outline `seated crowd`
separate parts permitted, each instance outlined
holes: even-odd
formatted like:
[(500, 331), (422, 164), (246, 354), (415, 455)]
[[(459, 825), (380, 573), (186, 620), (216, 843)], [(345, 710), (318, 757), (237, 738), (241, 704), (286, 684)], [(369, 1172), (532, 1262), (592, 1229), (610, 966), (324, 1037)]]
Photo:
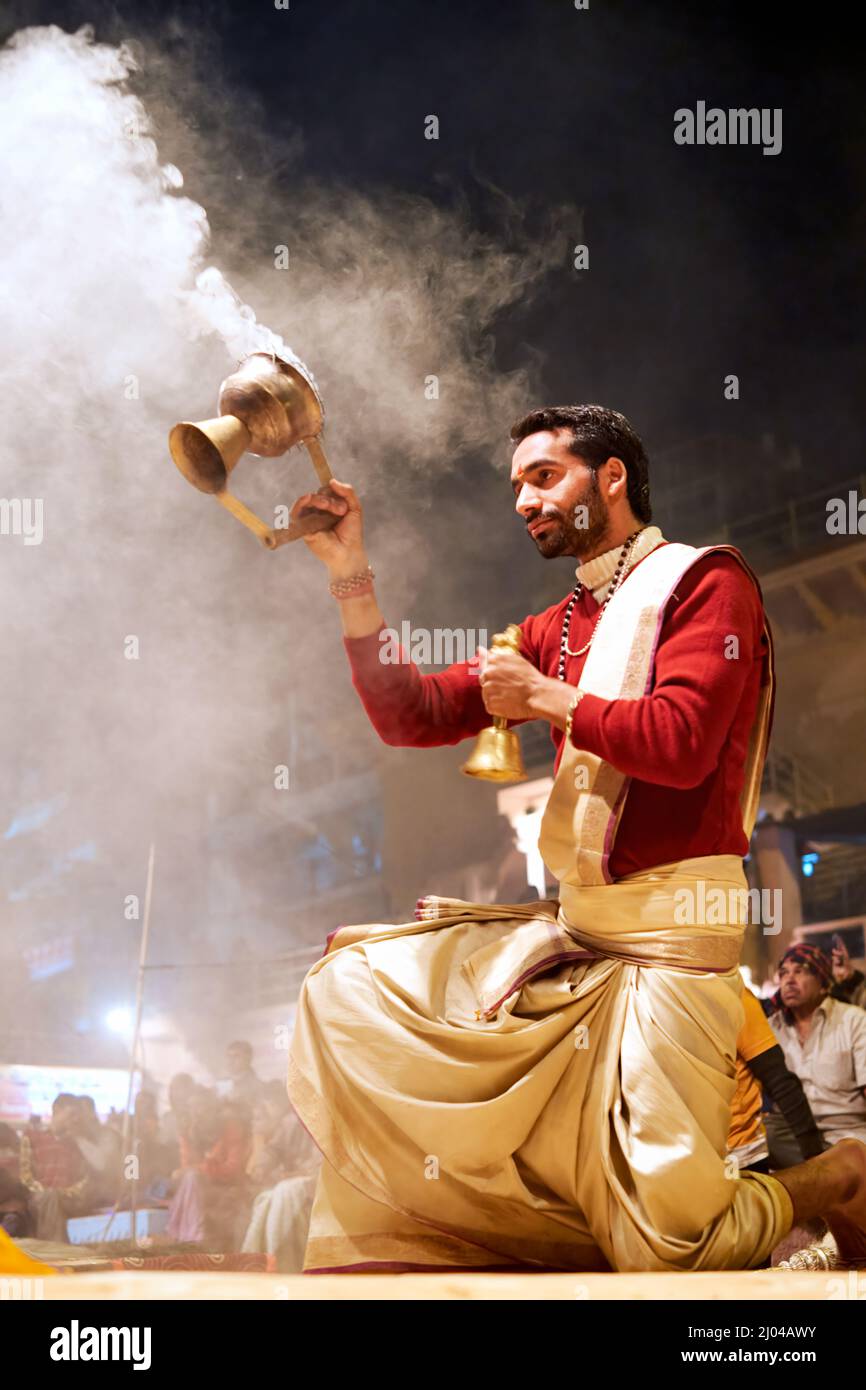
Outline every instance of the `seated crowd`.
[(169, 1222), (159, 1240), (195, 1244), (211, 1252), (243, 1251), (273, 1255), (280, 1270), (300, 1269), (319, 1159), (318, 1152), (292, 1111), (283, 1081), (262, 1082), (253, 1071), (251, 1045), (239, 1041), (228, 1048), (230, 1079), (220, 1095), (181, 1072), (169, 1084), (169, 1108), (161, 1117), (154, 1092), (143, 1088), (137, 1096), (126, 1147), (123, 1142), (123, 1116), (113, 1111), (102, 1124), (92, 1098), (62, 1093), (53, 1102), (49, 1124), (34, 1116), (18, 1134), (10, 1125), (0, 1125), (0, 1224), (13, 1237), (66, 1242), (70, 1217), (106, 1214), (106, 1230), (112, 1210), (167, 1208)]

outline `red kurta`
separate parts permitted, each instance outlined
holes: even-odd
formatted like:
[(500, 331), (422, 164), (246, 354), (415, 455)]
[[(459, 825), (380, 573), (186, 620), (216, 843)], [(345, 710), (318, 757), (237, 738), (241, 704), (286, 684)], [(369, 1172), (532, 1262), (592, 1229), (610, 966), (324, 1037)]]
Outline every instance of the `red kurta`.
[[(576, 747), (600, 756), (632, 779), (608, 868), (614, 878), (685, 858), (719, 854), (745, 855), (749, 847), (742, 826), (739, 797), (743, 785), (745, 756), (759, 693), (767, 645), (761, 599), (751, 579), (732, 556), (716, 553), (699, 559), (683, 578), (667, 605), (657, 649), (652, 693), (638, 700), (607, 700), (588, 693), (575, 711), (571, 734)], [(458, 743), (492, 722), (484, 707), (476, 669), (465, 662), (425, 676), (410, 661), (382, 663), (379, 632), (345, 640), (354, 683), (370, 719), (383, 741), (391, 745), (425, 747)], [(522, 654), (546, 675), (556, 677), (566, 596), (556, 605), (522, 622)], [(572, 613), (569, 646), (578, 650), (589, 638), (599, 611), (598, 602), (585, 589)], [(576, 687), (587, 656), (566, 659), (566, 682)], [(564, 734), (552, 725), (558, 765)], [(639, 562), (623, 581), (629, 584), (640, 569)]]

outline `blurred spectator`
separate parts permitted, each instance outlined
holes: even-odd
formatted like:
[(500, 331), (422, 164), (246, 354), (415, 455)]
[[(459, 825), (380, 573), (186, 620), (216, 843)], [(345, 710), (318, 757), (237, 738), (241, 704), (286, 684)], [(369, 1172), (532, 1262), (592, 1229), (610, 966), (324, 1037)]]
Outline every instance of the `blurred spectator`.
[(217, 1141), (219, 1134), (219, 1124), (220, 1102), (218, 1097), (205, 1087), (195, 1084), (187, 1102), (184, 1122), (179, 1133), (180, 1166), (182, 1170), (197, 1166)]
[[(783, 1050), (789, 1069), (799, 1077), (825, 1142), (831, 1145), (848, 1136), (866, 1142), (866, 1010), (840, 1002), (829, 995), (833, 977), (830, 958), (819, 948), (801, 942), (791, 948), (783, 955), (778, 974), (780, 986), (769, 1022)], [(788, 1129), (777, 1117), (767, 1117), (773, 1166), (788, 1166), (799, 1161), (799, 1156), (792, 1157)]]
[(251, 1120), (249, 1108), (231, 1101), (221, 1102), (204, 1088), (197, 1088), (193, 1095), (187, 1132), (181, 1136), (181, 1172), (177, 1174), (178, 1184), (170, 1209), (167, 1233), (172, 1239), (206, 1244), (210, 1250), (226, 1252), (237, 1249), (247, 1220), (251, 1196), (246, 1170), (251, 1150)]
[(0, 1122), (0, 1172), (11, 1172), (17, 1178), (19, 1174), (20, 1164), (20, 1142), (15, 1131), (10, 1125)]
[(289, 1104), (285, 1088), (281, 1082), (269, 1083), (258, 1117), (259, 1124), (269, 1123), (272, 1131), (254, 1161), (253, 1174), (260, 1181), (264, 1178), (273, 1184), (256, 1196), (242, 1247), (246, 1253), (266, 1253), (275, 1256), (277, 1270), (282, 1273), (301, 1272), (321, 1155)]
[(229, 1100), (219, 1105), (216, 1117), (216, 1138), (198, 1165), (201, 1172), (214, 1182), (222, 1184), (235, 1184), (244, 1178), (251, 1149), (251, 1116), (248, 1107)]
[(272, 1180), (276, 1159), (272, 1146), (283, 1117), (290, 1108), (286, 1087), (280, 1082), (265, 1083), (253, 1112), (251, 1153), (247, 1166), (247, 1174), (253, 1182), (260, 1186)]
[(9, 1125), (0, 1122), (0, 1226), (12, 1237), (25, 1237), (34, 1233), (34, 1222), (30, 1212), (28, 1189), (20, 1182), (20, 1157), (18, 1136)]
[(54, 1099), (50, 1127), (30, 1125), (21, 1137), (20, 1152), (20, 1180), (30, 1193), (30, 1205), (35, 1221), (35, 1236), (40, 1239), (62, 1243), (67, 1238), (66, 1221), (69, 1216), (83, 1214), (87, 1209), (87, 1168), (81, 1153), (71, 1134), (77, 1118), (78, 1097), (62, 1092)]
[(832, 962), (833, 985), (830, 993), (834, 999), (866, 1009), (866, 977), (863, 972), (854, 968), (844, 941), (840, 935), (834, 933), (831, 956)]
[(233, 1101), (245, 1104), (252, 1110), (263, 1093), (263, 1083), (252, 1068), (253, 1049), (249, 1042), (240, 1040), (229, 1044), (226, 1051), (228, 1076), (231, 1082), (227, 1097)]
[(133, 1118), (138, 1128), (150, 1126), (154, 1123), (159, 1126), (157, 1098), (152, 1091), (141, 1089), (136, 1096), (133, 1108)]
[(187, 1073), (177, 1073), (169, 1083), (169, 1109), (163, 1117), (161, 1123), (161, 1137), (164, 1142), (175, 1145), (179, 1162), (179, 1147), (181, 1134), (185, 1131), (188, 1123), (191, 1100), (197, 1088), (192, 1076)]
[(93, 1097), (80, 1095), (77, 1099), (70, 1127), (70, 1133), (85, 1162), (88, 1178), (85, 1193), (88, 1202), (93, 1209), (114, 1204), (122, 1177), (121, 1158), (122, 1140), (116, 1129), (100, 1122)]
[(265, 1084), (262, 1097), (254, 1115), (253, 1153), (247, 1170), (249, 1175), (259, 1186), (272, 1183), (285, 1177), (318, 1171), (319, 1152), (295, 1114), (289, 1101), (286, 1087), (283, 1082), (274, 1081)]
[(151, 1091), (141, 1090), (136, 1097), (133, 1120), (133, 1133), (134, 1151), (138, 1159), (138, 1177), (139, 1191), (145, 1199), (152, 1198), (163, 1201), (167, 1195), (172, 1172), (178, 1167), (179, 1145), (162, 1139), (156, 1098)]

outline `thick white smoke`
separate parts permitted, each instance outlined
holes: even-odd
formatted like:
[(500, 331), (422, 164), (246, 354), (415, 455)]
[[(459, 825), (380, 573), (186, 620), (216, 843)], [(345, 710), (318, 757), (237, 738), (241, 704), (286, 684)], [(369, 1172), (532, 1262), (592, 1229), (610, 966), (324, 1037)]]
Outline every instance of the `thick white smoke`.
[[(336, 618), (317, 565), (301, 544), (269, 555), (214, 502), (191, 489), (170, 463), (166, 440), (173, 422), (213, 415), (219, 384), (243, 354), (280, 336), (310, 366), (325, 397), (327, 446), (334, 472), (388, 505), (377, 538), (392, 567), (391, 602), (399, 605), (433, 566), (422, 528), (426, 478), (480, 449), (503, 453), (509, 420), (530, 404), (525, 375), (494, 370), (490, 335), (498, 310), (527, 296), (549, 267), (566, 262), (564, 236), (507, 247), (473, 230), (465, 216), (414, 198), (305, 183), (261, 206), (231, 207), (237, 191), (225, 187), (224, 242), (212, 244), (205, 211), (182, 191), (184, 172), (161, 158), (155, 135), (178, 131), (178, 113), (162, 103), (147, 111), (128, 85), (135, 65), (131, 51), (95, 43), (90, 32), (23, 30), (0, 52), (0, 369), (3, 419), (0, 437), (0, 498), (42, 506), (40, 544), (14, 533), (1, 535), (5, 670), (0, 713), (9, 744), (4, 762), (0, 832), (6, 905), (53, 893), (57, 919), (87, 916), (96, 931), (120, 922), (123, 896), (138, 889), (149, 836), (160, 841), (159, 916), (180, 929), (188, 911), (207, 912), (214, 892), (196, 873), (203, 829), (230, 808), (261, 819), (262, 830), (308, 824), (302, 804), (274, 793), (273, 770), (301, 744), (318, 742), (339, 757), (363, 724), (334, 720), (348, 706)], [(262, 513), (317, 485), (307, 458), (298, 451), (273, 465), (244, 461), (233, 476), (234, 490)], [(239, 882), (231, 903), (254, 926), (280, 910), (255, 883)], [(285, 233), (251, 256), (239, 226), (262, 213)]]

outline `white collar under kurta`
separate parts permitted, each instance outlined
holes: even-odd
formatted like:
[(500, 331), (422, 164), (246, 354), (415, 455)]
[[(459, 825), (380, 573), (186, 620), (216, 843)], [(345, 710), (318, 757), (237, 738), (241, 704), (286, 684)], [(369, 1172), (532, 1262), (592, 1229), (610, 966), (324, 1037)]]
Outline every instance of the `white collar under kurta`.
[[(598, 603), (602, 602), (613, 578), (622, 549), (621, 544), (578, 566), (575, 572), (577, 580), (590, 592)], [(631, 550), (629, 569), (653, 550), (664, 539), (658, 526), (647, 526), (640, 531)]]

